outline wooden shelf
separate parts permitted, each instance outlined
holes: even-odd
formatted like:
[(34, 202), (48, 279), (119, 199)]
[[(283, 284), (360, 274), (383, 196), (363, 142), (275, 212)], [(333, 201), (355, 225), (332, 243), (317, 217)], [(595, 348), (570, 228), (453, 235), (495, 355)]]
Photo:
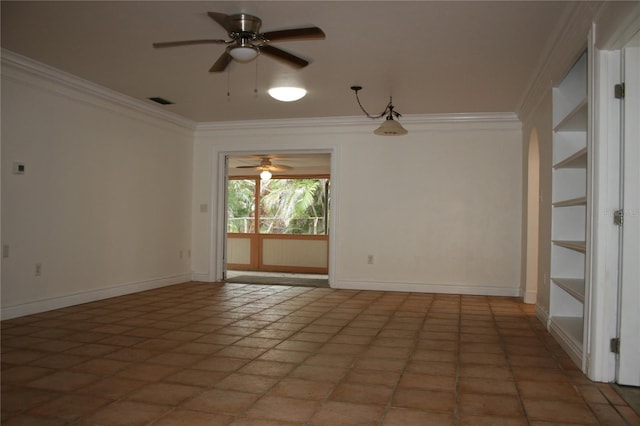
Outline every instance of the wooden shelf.
[(563, 247), (569, 249), (577, 251), (582, 253), (586, 253), (586, 242), (582, 241), (562, 240), (555, 240), (551, 241), (557, 246)]
[(561, 207), (582, 206), (586, 206), (587, 202), (587, 200), (586, 196), (582, 197), (581, 197), (565, 200), (554, 202), (552, 205), (555, 207)]
[(552, 281), (559, 287), (569, 294), (582, 303), (584, 303), (585, 295), (585, 279), (567, 278), (552, 278)]
[(553, 166), (554, 169), (569, 169), (573, 168), (578, 169), (583, 169), (587, 167), (587, 148), (585, 147), (572, 155), (560, 161)]
[(588, 110), (588, 102), (586, 96), (555, 126), (554, 131), (558, 132), (563, 131), (583, 131), (587, 128)]

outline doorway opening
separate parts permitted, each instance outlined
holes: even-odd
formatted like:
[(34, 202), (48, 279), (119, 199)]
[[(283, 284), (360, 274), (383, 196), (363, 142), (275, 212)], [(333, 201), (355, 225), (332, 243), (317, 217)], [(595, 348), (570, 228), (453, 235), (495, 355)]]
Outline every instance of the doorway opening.
[(329, 287), (328, 280), (329, 257), (330, 153), (274, 153), (246, 154), (227, 155), (225, 209), (224, 278), (226, 282), (274, 285), (280, 284), (313, 287)]

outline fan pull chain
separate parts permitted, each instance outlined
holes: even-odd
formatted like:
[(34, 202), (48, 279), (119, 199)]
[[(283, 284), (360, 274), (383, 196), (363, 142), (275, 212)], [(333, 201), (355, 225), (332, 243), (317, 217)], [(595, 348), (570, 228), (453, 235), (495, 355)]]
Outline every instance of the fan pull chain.
[(254, 92), (254, 96), (257, 97), (258, 95), (258, 58), (256, 58), (255, 63), (255, 73)]
[(231, 100), (230, 83), (230, 72), (228, 69), (227, 74), (227, 101), (230, 102)]

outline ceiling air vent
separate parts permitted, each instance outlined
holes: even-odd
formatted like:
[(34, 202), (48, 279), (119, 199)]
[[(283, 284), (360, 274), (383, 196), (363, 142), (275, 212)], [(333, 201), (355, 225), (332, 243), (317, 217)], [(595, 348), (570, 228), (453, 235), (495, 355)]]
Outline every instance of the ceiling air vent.
[(150, 97), (148, 99), (161, 105), (170, 105), (175, 103), (161, 97)]

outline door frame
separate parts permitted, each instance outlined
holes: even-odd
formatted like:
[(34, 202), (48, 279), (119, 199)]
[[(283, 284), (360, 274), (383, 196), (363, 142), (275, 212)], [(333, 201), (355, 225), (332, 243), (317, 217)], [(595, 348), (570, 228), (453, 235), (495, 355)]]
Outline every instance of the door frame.
[(640, 157), (640, 123), (637, 119), (640, 114), (640, 30), (624, 48), (622, 57), (625, 89), (625, 95), (623, 101), (623, 189), (623, 205), (624, 216), (622, 228), (621, 273), (619, 316), (619, 350), (616, 380), (621, 385), (640, 386), (640, 336), (637, 332), (640, 328), (640, 312), (637, 305), (640, 298), (640, 231), (640, 172), (637, 161)]
[(227, 266), (226, 257), (226, 248), (227, 232), (226, 228), (227, 218), (227, 198), (228, 158), (232, 156), (262, 155), (266, 152), (275, 155), (329, 154), (330, 158), (331, 200), (328, 207), (329, 215), (332, 219), (329, 223), (328, 262), (328, 280), (330, 288), (333, 282), (336, 247), (334, 239), (336, 223), (335, 207), (338, 193), (334, 180), (337, 154), (335, 148), (328, 148), (305, 150), (294, 150), (266, 149), (254, 150), (225, 150), (216, 152), (214, 160), (218, 171), (217, 188), (214, 184), (212, 199), (217, 205), (216, 214), (212, 219), (212, 235), (216, 234), (218, 238), (211, 238), (211, 261), (215, 268), (214, 281), (223, 281), (226, 277)]

